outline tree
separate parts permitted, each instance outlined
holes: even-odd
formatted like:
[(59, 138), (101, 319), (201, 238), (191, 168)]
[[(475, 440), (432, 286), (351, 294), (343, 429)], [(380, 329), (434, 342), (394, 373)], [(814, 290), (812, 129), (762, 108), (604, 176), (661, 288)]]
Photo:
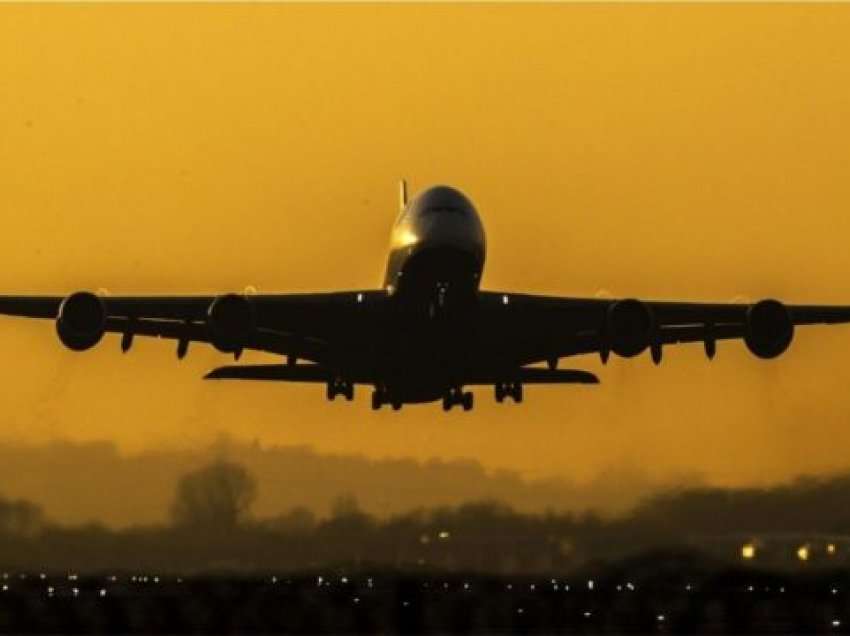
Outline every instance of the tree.
[(25, 500), (8, 500), (0, 497), (0, 534), (24, 536), (34, 536), (43, 530), (45, 523), (44, 516), (41, 509), (37, 505)]
[(347, 493), (335, 497), (331, 505), (331, 517), (336, 519), (361, 516), (362, 512), (357, 499), (353, 494)]
[(182, 476), (178, 483), (174, 500), (171, 509), (171, 516), (176, 525), (224, 529), (233, 528), (245, 520), (256, 497), (257, 487), (255, 478), (241, 465), (223, 461), (218, 461)]

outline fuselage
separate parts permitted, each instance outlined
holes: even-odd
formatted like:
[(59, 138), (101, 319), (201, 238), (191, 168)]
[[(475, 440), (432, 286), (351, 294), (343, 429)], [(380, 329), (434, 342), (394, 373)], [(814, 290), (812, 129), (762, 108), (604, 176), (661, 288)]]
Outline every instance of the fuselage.
[(446, 186), (436, 186), (420, 192), (402, 209), (393, 227), (384, 285), (395, 306), (394, 328), (384, 341), (387, 348), (384, 358), (388, 364), (384, 371), (388, 390), (408, 402), (435, 400), (443, 395), (448, 387), (460, 382), (465, 359), (474, 338), (476, 299), (486, 256), (486, 242), (482, 222), (472, 202), (459, 190)]
[(390, 252), (384, 284), (390, 294), (406, 298), (410, 295), (432, 295), (438, 290), (453, 296), (473, 294), (478, 289), (486, 255), (486, 242), (482, 222), (472, 202), (460, 190), (447, 186), (436, 186), (419, 193), (401, 211), (392, 230)]

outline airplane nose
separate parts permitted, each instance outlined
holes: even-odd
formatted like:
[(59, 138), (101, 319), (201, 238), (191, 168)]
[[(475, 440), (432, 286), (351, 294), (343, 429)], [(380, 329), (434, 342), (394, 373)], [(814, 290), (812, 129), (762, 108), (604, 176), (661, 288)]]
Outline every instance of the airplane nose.
[(419, 230), (420, 243), (423, 248), (450, 248), (461, 249), (465, 251), (478, 251), (484, 247), (480, 229), (474, 218), (466, 215), (448, 211), (435, 214), (425, 215), (421, 220), (421, 226)]

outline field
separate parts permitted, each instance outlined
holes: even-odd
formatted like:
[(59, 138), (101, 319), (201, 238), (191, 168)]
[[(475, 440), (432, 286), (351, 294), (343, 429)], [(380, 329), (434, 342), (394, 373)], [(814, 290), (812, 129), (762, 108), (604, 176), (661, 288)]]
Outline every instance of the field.
[(501, 577), (403, 573), (360, 569), (346, 574), (344, 568), (296, 575), (247, 575), (185, 576), (122, 573), (93, 575), (3, 572), (0, 596), (0, 631), (52, 633), (115, 632), (226, 633), (816, 633), (842, 633), (850, 623), (850, 575), (847, 571), (771, 573), (743, 568), (710, 570), (662, 557), (648, 557), (638, 561), (589, 569), (569, 577)]

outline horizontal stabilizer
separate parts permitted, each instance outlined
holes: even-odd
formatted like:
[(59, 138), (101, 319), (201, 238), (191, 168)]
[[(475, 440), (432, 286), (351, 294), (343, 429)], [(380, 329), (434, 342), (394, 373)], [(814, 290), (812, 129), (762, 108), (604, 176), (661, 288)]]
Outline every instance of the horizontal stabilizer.
[(599, 378), (594, 374), (585, 370), (562, 369), (553, 369), (529, 367), (523, 367), (515, 371), (508, 378), (502, 375), (480, 374), (465, 383), (484, 385), (507, 381), (515, 381), (525, 384), (599, 384)]
[[(294, 365), (278, 364), (266, 364), (264, 365), (234, 365), (219, 367), (209, 372), (204, 379), (228, 379), (318, 383), (328, 382), (331, 378), (331, 373), (325, 366), (314, 364), (298, 364)], [(515, 381), (526, 384), (599, 384), (599, 378), (592, 373), (581, 370), (534, 368), (519, 368), (508, 377), (488, 373), (476, 374), (462, 382), (467, 385), (485, 385), (508, 381)], [(355, 377), (351, 379), (356, 383), (369, 383), (371, 379), (364, 377)]]
[(294, 365), (272, 364), (264, 365), (235, 365), (216, 368), (205, 375), (205, 379), (232, 379), (278, 381), (323, 383), (329, 381), (329, 372), (324, 366), (313, 364), (298, 364)]

